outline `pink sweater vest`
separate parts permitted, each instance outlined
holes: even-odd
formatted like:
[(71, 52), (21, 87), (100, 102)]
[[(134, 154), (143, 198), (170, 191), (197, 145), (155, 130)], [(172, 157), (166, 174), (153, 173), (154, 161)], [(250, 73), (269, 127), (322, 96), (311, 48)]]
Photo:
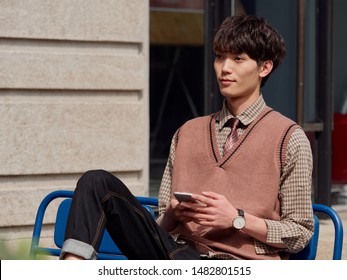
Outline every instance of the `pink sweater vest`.
[[(281, 173), (285, 159), (286, 149), (291, 133), (298, 127), (294, 122), (268, 107), (261, 113), (249, 126), (227, 154), (221, 157), (216, 143), (215, 126), (215, 115), (197, 118), (189, 121), (181, 127), (178, 136), (178, 143), (176, 151), (173, 173), (172, 191), (179, 191), (197, 193), (204, 191), (212, 191), (224, 195), (236, 208), (240, 208), (249, 213), (265, 219), (280, 220), (280, 202), (278, 198)], [(214, 250), (227, 252), (244, 259), (280, 259), (279, 254), (265, 255), (258, 255), (255, 251), (253, 238), (233, 228), (224, 230), (203, 226), (191, 222), (187, 224), (179, 224), (172, 233), (179, 233), (181, 237), (203, 244)]]

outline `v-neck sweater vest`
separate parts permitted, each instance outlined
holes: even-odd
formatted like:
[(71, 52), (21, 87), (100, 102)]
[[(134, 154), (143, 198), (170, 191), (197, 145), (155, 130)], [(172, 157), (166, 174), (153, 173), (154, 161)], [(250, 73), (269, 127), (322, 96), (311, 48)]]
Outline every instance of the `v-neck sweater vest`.
[[(203, 191), (212, 191), (224, 195), (235, 208), (241, 208), (246, 212), (261, 218), (275, 220), (280, 220), (280, 211), (279, 190), (281, 173), (285, 161), (286, 149), (291, 134), (298, 126), (291, 120), (270, 108), (266, 107), (262, 112), (246, 129), (231, 149), (224, 156), (220, 155), (216, 139), (216, 115), (200, 117), (189, 121), (182, 126), (179, 131), (173, 171), (172, 191), (199, 193)], [(185, 239), (189, 239), (203, 244), (214, 250), (227, 252), (244, 259), (280, 259), (279, 254), (265, 255), (258, 255), (255, 251), (253, 238), (234, 228), (226, 229), (216, 229), (191, 222), (187, 224), (179, 223), (177, 227), (172, 233), (178, 233)]]

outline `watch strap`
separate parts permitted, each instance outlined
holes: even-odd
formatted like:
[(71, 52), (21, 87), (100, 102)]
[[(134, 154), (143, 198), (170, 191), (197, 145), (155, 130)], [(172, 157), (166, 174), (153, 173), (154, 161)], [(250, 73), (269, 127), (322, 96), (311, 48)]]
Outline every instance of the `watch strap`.
[(237, 209), (238, 213), (239, 216), (244, 217), (244, 211), (241, 209)]

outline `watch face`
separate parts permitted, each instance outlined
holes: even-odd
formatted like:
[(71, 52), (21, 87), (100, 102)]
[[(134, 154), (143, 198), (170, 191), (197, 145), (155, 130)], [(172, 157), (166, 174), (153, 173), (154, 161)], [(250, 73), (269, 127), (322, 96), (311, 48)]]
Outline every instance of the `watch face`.
[(242, 229), (245, 225), (245, 220), (244, 218), (239, 216), (240, 217), (235, 218), (233, 222), (233, 224), (234, 228), (238, 229)]

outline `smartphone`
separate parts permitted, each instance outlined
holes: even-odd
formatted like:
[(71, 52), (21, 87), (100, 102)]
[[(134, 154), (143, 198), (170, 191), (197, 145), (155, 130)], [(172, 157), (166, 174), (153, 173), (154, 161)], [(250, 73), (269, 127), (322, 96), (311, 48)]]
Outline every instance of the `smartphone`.
[(174, 195), (179, 202), (186, 201), (191, 201), (192, 198), (192, 194), (191, 193), (181, 192), (174, 192)]

